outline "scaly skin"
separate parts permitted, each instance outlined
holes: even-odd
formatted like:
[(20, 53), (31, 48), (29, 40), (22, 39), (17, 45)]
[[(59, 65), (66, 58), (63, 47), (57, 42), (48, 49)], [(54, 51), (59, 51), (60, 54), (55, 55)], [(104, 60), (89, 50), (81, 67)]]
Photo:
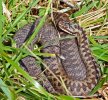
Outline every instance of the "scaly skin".
[[(70, 20), (66, 14), (56, 13), (54, 13), (55, 24), (59, 31), (58, 32), (52, 23), (48, 23), (46, 22), (44, 26), (41, 29), (36, 37), (33, 41), (29, 46), (30, 49), (33, 50), (33, 47), (36, 42), (38, 42), (42, 45), (48, 44), (42, 50), (42, 52), (52, 53), (56, 55), (61, 55), (66, 59), (61, 59), (57, 56), (51, 57), (43, 57), (43, 60), (47, 66), (50, 70), (47, 69), (44, 74), (43, 74), (47, 81), (43, 82), (44, 84), (45, 82), (44, 86), (49, 92), (56, 93), (61, 93), (65, 94), (67, 93), (65, 87), (64, 89), (63, 83), (64, 83), (69, 93), (69, 95), (80, 96), (87, 96), (90, 91), (94, 88), (97, 83), (100, 76), (99, 68), (98, 67), (91, 54), (91, 51), (90, 51), (87, 37), (85, 33), (81, 27), (78, 26), (80, 25), (75, 24)], [(15, 34), (14, 38), (17, 44), (17, 47), (20, 47), (32, 33), (34, 29), (37, 25), (39, 23), (39, 19), (33, 24), (31, 24), (27, 25), (21, 29)], [(29, 74), (39, 79), (37, 76), (42, 70), (35, 64), (35, 60), (29, 61), (30, 57), (28, 57), (21, 60), (24, 64), (25, 62), (25, 67), (27, 67)], [(74, 35), (78, 38), (59, 40), (61, 41), (53, 41), (51, 44), (51, 41), (59, 37), (59, 32), (61, 37), (66, 36), (68, 33), (72, 35)], [(32, 57), (32, 59), (36, 59), (34, 58)], [(24, 68), (24, 65), (20, 64), (23, 66)]]
[[(65, 41), (61, 41), (61, 55), (62, 55), (67, 59), (63, 60), (62, 61), (63, 65), (68, 74), (71, 78), (69, 83), (71, 83), (69, 89), (73, 95), (78, 95), (78, 96), (82, 95), (86, 95), (94, 88), (97, 83), (98, 80), (100, 76), (100, 72), (97, 64), (92, 56), (91, 52), (89, 48), (89, 45), (87, 36), (83, 30), (80, 26), (72, 22), (66, 14), (54, 14), (55, 22), (56, 26), (61, 30), (63, 31), (72, 35), (75, 35), (77, 40), (77, 42), (75, 45), (75, 39), (71, 40), (67, 42)], [(77, 46), (77, 47), (75, 46), (76, 44)], [(64, 47), (65, 49), (65, 50), (63, 49)], [(68, 84), (67, 87), (68, 89)], [(57, 22), (56, 20), (57, 18)], [(79, 56), (78, 54), (79, 52)]]

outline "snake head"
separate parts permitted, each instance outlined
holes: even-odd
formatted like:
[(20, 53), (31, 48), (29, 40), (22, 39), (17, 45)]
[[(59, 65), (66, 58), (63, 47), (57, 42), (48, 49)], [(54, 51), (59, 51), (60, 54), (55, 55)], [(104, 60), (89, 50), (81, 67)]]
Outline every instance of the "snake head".
[(82, 32), (82, 28), (77, 24), (73, 22), (70, 20), (68, 15), (64, 13), (55, 12), (53, 13), (54, 21), (54, 22), (57, 27), (57, 29), (58, 27), (60, 31), (61, 30), (67, 33), (72, 35), (77, 36), (77, 33)]
[(70, 21), (65, 22), (67, 21), (59, 21), (58, 25), (59, 29), (60, 29), (65, 32), (69, 34), (76, 35), (76, 34), (79, 30), (78, 29), (78, 25), (77, 24)]

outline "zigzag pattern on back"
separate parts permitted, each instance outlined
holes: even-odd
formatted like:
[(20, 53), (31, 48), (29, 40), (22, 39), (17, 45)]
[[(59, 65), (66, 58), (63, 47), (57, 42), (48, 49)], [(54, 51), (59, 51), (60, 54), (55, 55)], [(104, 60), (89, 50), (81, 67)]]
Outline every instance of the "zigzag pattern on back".
[[(45, 88), (50, 92), (54, 93), (59, 92), (57, 93), (62, 93), (66, 94), (66, 90), (63, 86), (61, 80), (62, 79), (68, 90), (71, 94), (71, 95), (78, 96), (83, 96), (88, 95), (88, 94), (94, 87), (97, 83), (99, 78), (99, 70), (98, 66), (94, 60), (94, 59), (91, 54), (91, 52), (89, 48), (88, 40), (86, 35), (82, 28), (78, 25), (74, 23), (69, 19), (67, 15), (59, 13), (54, 13), (55, 25), (57, 26), (58, 30), (56, 30), (56, 29), (52, 23), (48, 23), (46, 22), (42, 28), (40, 30), (38, 34), (33, 41), (29, 46), (30, 49), (33, 50), (33, 48), (36, 42), (39, 42), (44, 48), (44, 45), (51, 42), (51, 40), (58, 38), (58, 32), (60, 33), (61, 37), (64, 36), (65, 36), (69, 33), (71, 35), (75, 35), (77, 38), (62, 40), (61, 40), (57, 42), (53, 42), (52, 45), (51, 45), (42, 49), (42, 52), (52, 53), (56, 55), (60, 55), (64, 56), (65, 59), (61, 59), (57, 56), (51, 57), (43, 57), (43, 61), (44, 61), (48, 68), (49, 69), (44, 68), (46, 69), (44, 75), (43, 73), (44, 78), (42, 83)], [(34, 24), (31, 24), (27, 25), (21, 29), (15, 34), (14, 38), (17, 44), (17, 47), (20, 47), (28, 38), (32, 33), (34, 29), (37, 25), (39, 23), (39, 19), (37, 19)], [(22, 60), (24, 64), (25, 65), (21, 65), (27, 67), (29, 74), (31, 74), (36, 77), (36, 75), (38, 75), (42, 71), (36, 63), (35, 58), (31, 58), (34, 59), (31, 61), (31, 59), (28, 55), (28, 57), (23, 59)], [(44, 85), (44, 80), (47, 83), (45, 84)], [(37, 80), (39, 78), (38, 76)], [(36, 66), (36, 71), (35, 69)]]
[[(59, 21), (56, 22), (56, 26), (57, 24), (59, 28), (60, 29), (65, 32), (76, 36), (77, 37), (77, 41), (79, 45), (79, 51), (81, 55), (82, 60), (84, 60), (81, 62), (84, 62), (86, 69), (86, 74), (87, 74), (86, 78), (82, 81), (77, 82), (79, 83), (81, 88), (83, 88), (82, 90), (82, 94), (80, 91), (80, 94), (77, 90), (77, 88), (80, 86), (78, 85), (75, 86), (76, 82), (77, 83), (75, 79), (75, 83), (74, 81), (71, 81), (72, 85), (71, 87), (73, 86), (74, 88), (72, 92), (74, 91), (73, 95), (74, 94), (79, 93), (79, 95), (80, 95), (84, 94), (83, 95), (89, 92), (91, 91), (89, 90), (92, 90), (97, 83), (97, 81), (99, 78), (99, 71), (98, 73), (99, 69), (98, 66), (95, 65), (98, 65), (93, 63), (97, 63), (93, 61), (93, 56), (92, 58), (91, 52), (89, 48), (89, 44), (88, 41), (87, 36), (83, 30), (80, 26), (71, 22), (72, 21), (67, 18), (69, 17), (65, 15), (64, 14), (60, 16), (63, 16), (68, 17), (66, 18), (56, 16), (56, 13), (54, 17)], [(66, 66), (65, 70), (67, 67), (68, 71), (72, 66), (72, 70), (73, 69), (72, 65), (74, 65), (74, 63), (70, 64), (70, 62), (74, 61), (73, 60), (72, 61), (73, 55), (71, 59), (69, 56), (70, 56), (72, 52), (70, 54), (69, 50), (70, 48), (71, 47), (67, 48), (67, 51), (65, 48), (65, 51), (62, 47), (61, 51), (64, 51), (64, 53), (67, 57), (68, 54), (68, 57), (64, 63), (63, 65), (67, 65)], [(66, 47), (70, 43), (72, 42), (68, 42), (68, 44), (65, 43), (66, 41), (64, 43), (67, 45), (63, 47)], [(70, 72), (72, 71), (73, 76), (75, 75), (75, 71), (74, 73), (71, 69)], [(84, 67), (83, 71), (85, 69)], [(68, 64), (65, 63), (67, 62)], [(74, 67), (76, 67), (75, 65)], [(73, 85), (74, 84), (74, 87)]]

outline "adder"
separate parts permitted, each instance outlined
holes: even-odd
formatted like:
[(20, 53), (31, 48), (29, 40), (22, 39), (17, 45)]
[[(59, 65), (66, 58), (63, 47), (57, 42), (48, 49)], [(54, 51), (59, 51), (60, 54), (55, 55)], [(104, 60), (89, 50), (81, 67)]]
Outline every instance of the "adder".
[[(58, 93), (67, 94), (75, 96), (87, 96), (89, 93), (96, 85), (97, 84), (101, 74), (100, 73), (99, 67), (91, 53), (89, 45), (89, 42), (85, 31), (76, 23), (72, 22), (66, 14), (62, 13), (55, 12), (53, 15), (54, 17), (54, 24), (50, 21), (46, 21), (42, 28), (40, 30), (37, 35), (29, 46), (30, 49), (33, 50), (36, 43), (41, 45), (43, 47), (41, 51), (41, 52), (55, 54), (55, 56), (51, 57), (42, 57), (42, 58), (44, 62), (47, 66), (47, 68), (44, 67), (44, 72), (41, 77), (39, 73), (42, 73), (43, 69), (40, 65), (40, 68), (36, 63), (36, 58), (32, 57), (33, 56), (28, 56), (22, 59), (21, 59), (20, 63), (23, 68), (31, 75), (35, 77), (39, 80), (41, 79), (40, 83), (50, 92), (53, 93)], [(40, 18), (33, 23), (26, 25), (15, 33), (14, 39), (16, 42), (18, 48), (23, 45), (23, 44), (32, 34), (34, 30), (38, 24), (40, 20)], [(71, 37), (73, 38), (64, 38), (68, 36), (67, 35)]]

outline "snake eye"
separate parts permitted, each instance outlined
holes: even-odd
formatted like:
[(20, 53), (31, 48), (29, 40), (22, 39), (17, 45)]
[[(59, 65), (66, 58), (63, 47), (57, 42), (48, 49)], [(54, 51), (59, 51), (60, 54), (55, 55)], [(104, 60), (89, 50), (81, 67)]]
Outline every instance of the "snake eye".
[(63, 21), (59, 21), (58, 26), (61, 30), (63, 30), (68, 28), (68, 23), (66, 21), (66, 23)]
[(65, 26), (69, 26), (69, 22), (63, 22)]
[(71, 34), (76, 35), (76, 32), (78, 32), (77, 26), (78, 25), (73, 23), (73, 22), (59, 21), (58, 25), (59, 29), (67, 33)]
[(78, 24), (75, 23), (74, 26), (77, 30), (78, 27)]

